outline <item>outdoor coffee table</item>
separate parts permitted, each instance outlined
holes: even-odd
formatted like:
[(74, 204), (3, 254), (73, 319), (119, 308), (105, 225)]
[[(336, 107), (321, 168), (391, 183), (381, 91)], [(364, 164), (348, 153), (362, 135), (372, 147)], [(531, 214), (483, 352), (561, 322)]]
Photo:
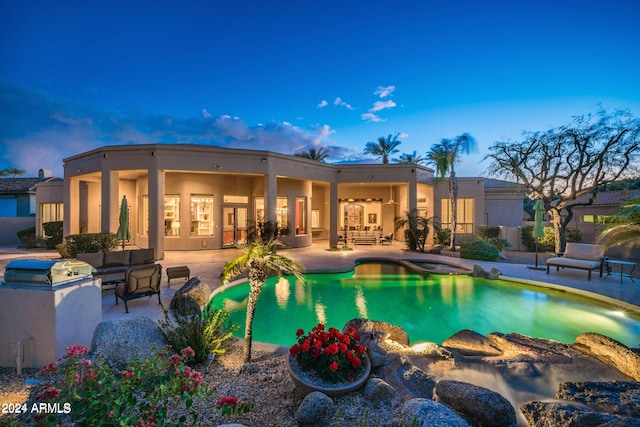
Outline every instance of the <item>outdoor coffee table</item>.
[[(607, 277), (612, 274), (613, 266), (619, 265), (620, 267), (619, 273), (620, 277), (620, 283), (622, 283), (623, 277), (628, 277), (631, 281), (635, 283), (632, 277), (632, 275), (637, 265), (633, 262), (620, 260), (616, 260), (608, 259), (606, 262)], [(631, 270), (627, 273), (624, 273), (625, 266), (631, 266)], [(614, 271), (613, 274), (617, 274)]]

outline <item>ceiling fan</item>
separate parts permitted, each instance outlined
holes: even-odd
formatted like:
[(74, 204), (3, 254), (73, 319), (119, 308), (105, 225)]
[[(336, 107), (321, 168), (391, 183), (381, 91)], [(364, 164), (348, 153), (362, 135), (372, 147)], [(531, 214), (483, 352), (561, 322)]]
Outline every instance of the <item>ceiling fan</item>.
[(386, 204), (390, 205), (394, 204), (398, 204), (398, 202), (395, 202), (393, 198), (392, 191), (392, 187), (390, 183), (390, 196), (389, 200)]

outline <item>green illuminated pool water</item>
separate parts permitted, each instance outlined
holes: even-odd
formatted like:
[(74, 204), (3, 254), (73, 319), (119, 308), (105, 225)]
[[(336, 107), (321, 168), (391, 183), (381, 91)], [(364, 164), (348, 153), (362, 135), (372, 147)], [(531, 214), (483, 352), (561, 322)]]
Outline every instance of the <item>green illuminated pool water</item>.
[[(494, 332), (518, 332), (529, 336), (552, 339), (572, 344), (578, 335), (585, 332), (597, 332), (615, 339), (630, 347), (639, 347), (640, 317), (633, 317), (620, 309), (595, 300), (574, 296), (564, 292), (502, 281), (485, 280), (462, 275), (428, 275), (418, 274), (400, 265), (385, 263), (359, 264), (353, 272), (337, 274), (306, 274), (304, 283), (296, 282), (294, 278), (270, 279), (265, 286), (257, 306), (253, 330), (253, 340), (289, 346), (295, 341), (295, 333), (298, 328), (308, 330), (319, 322), (340, 329), (348, 320), (359, 317), (389, 322), (405, 329), (413, 343), (425, 341), (440, 343), (460, 330), (472, 329), (484, 335)], [(229, 311), (231, 321), (243, 326), (236, 334), (243, 336), (248, 284), (242, 284), (225, 290), (214, 297), (211, 303), (217, 308), (223, 307)]]

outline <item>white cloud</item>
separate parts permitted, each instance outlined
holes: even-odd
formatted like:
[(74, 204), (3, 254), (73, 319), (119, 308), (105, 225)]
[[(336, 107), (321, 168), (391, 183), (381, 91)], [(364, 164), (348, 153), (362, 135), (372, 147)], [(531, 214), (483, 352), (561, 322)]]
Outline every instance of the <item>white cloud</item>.
[(400, 132), (398, 135), (399, 138), (405, 138), (409, 137), (409, 134), (404, 132)]
[(364, 120), (372, 122), (381, 122), (385, 121), (385, 120), (374, 114), (370, 112), (369, 113), (365, 113), (361, 115), (361, 119)]
[(205, 109), (204, 108), (201, 112), (202, 117), (205, 118), (209, 118), (214, 117)]
[(334, 101), (334, 105), (338, 106), (342, 106), (350, 110), (353, 110), (353, 107), (349, 104), (343, 101), (340, 97), (336, 97), (336, 98)]
[(396, 106), (396, 104), (393, 100), (390, 100), (386, 101), (376, 101), (371, 109), (369, 109), (369, 112), (375, 112), (380, 111), (386, 109), (392, 108)]
[(395, 89), (395, 86), (390, 86), (382, 87), (384, 86), (378, 86), (378, 87), (374, 93), (375, 95), (379, 95), (380, 98), (384, 98), (391, 95)]
[(327, 106), (328, 104), (328, 102), (327, 101), (323, 99), (317, 106), (317, 108), (323, 108)]

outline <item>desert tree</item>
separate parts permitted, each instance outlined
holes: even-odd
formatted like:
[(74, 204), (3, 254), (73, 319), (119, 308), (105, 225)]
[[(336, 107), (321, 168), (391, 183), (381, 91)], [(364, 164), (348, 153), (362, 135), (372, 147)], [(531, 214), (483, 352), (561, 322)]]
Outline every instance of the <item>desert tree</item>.
[(275, 275), (279, 277), (283, 274), (293, 275), (297, 280), (303, 280), (301, 271), (302, 267), (299, 263), (285, 256), (277, 254), (275, 250), (286, 247), (283, 243), (277, 240), (271, 240), (267, 242), (255, 241), (241, 248), (242, 254), (238, 257), (225, 263), (221, 276), (221, 282), (224, 283), (246, 272), (248, 276), (250, 288), (247, 305), (244, 339), (243, 358), (244, 363), (249, 363), (251, 359), (252, 337), (252, 327), (255, 315), (256, 305), (268, 277)]
[(307, 159), (323, 162), (328, 158), (331, 150), (326, 147), (319, 147), (318, 149), (314, 148), (311, 148), (306, 151), (295, 153), (294, 156)]
[(640, 153), (640, 122), (629, 111), (617, 110), (611, 112), (601, 109), (598, 113), (574, 117), (569, 124), (541, 132), (525, 132), (521, 141), (500, 141), (494, 143), (485, 159), (490, 159), (489, 174), (515, 180), (525, 185), (532, 198), (540, 198), (550, 216), (554, 228), (556, 252), (563, 252), (566, 244), (565, 230), (573, 219), (575, 207), (592, 205), (599, 190), (607, 183), (632, 175), (638, 167), (636, 161)]
[(600, 241), (604, 243), (608, 248), (620, 245), (627, 245), (632, 248), (640, 245), (640, 196), (625, 200), (617, 213), (600, 236)]
[[(427, 155), (428, 161), (435, 166), (436, 172), (439, 177), (443, 179), (448, 173), (449, 177), (448, 181), (451, 209), (451, 234), (450, 249), (455, 251), (455, 237), (457, 225), (457, 211), (458, 185), (455, 170), (455, 164), (459, 162), (462, 155), (467, 154), (474, 150), (476, 145), (475, 139), (467, 132), (452, 139), (442, 139), (440, 143), (433, 145)], [(442, 221), (447, 220), (442, 217)]]
[(393, 136), (389, 135), (386, 137), (379, 137), (377, 142), (367, 142), (364, 151), (365, 154), (370, 154), (382, 159), (383, 164), (389, 164), (389, 156), (399, 152), (397, 148), (402, 142), (397, 140), (399, 135), (397, 134)]

